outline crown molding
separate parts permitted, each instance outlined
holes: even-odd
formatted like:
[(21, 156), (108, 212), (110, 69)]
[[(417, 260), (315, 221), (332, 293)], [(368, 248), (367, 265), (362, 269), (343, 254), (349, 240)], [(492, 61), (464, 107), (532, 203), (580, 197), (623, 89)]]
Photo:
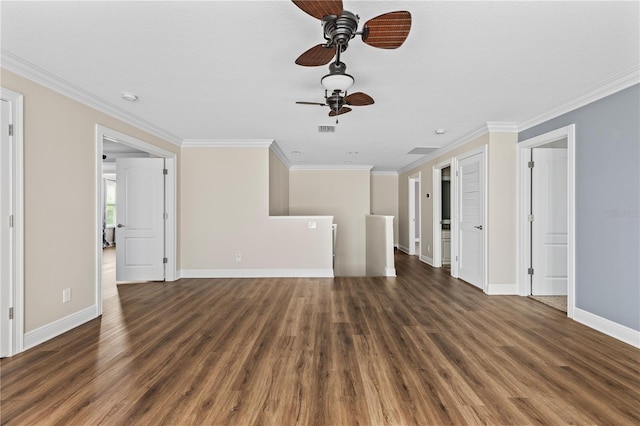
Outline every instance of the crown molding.
[(489, 129), (487, 123), (481, 127), (471, 132), (452, 143), (445, 145), (438, 150), (424, 157), (409, 164), (398, 171), (398, 175), (407, 173), (418, 167), (422, 166), (433, 159), (445, 154), (488, 133)]
[(486, 122), (486, 128), (489, 133), (517, 133), (519, 130), (518, 124), (514, 122)]
[(182, 148), (258, 148), (268, 148), (272, 145), (273, 141), (272, 139), (186, 139), (182, 141)]
[(369, 171), (375, 166), (371, 165), (294, 165), (290, 167), (290, 170), (304, 170), (311, 171), (309, 170), (318, 171)]
[(618, 92), (634, 85), (640, 83), (640, 66), (635, 66), (627, 70), (617, 74), (606, 80), (562, 101), (558, 106), (548, 111), (529, 120), (519, 123), (518, 130), (520, 132), (555, 118), (589, 104)]
[(102, 98), (96, 96), (68, 81), (20, 57), (4, 49), (0, 49), (0, 53), (2, 57), (2, 68), (35, 82), (83, 104), (140, 129), (175, 145), (180, 147), (182, 141), (179, 137), (110, 103)]
[(378, 171), (372, 170), (371, 173), (372, 176), (398, 176), (398, 172), (396, 171)]
[(282, 150), (277, 143), (275, 141), (271, 144), (270, 148), (273, 153), (281, 160), (288, 169), (291, 169), (291, 164)]

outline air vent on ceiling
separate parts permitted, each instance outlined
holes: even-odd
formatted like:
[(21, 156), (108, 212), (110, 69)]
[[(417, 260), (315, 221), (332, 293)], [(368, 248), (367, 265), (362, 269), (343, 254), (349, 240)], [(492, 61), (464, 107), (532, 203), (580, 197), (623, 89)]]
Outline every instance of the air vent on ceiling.
[(439, 148), (437, 147), (417, 147), (408, 152), (408, 154), (412, 154), (425, 155), (431, 153)]
[(336, 126), (328, 125), (319, 125), (318, 128), (318, 132), (323, 133), (331, 133), (335, 132)]

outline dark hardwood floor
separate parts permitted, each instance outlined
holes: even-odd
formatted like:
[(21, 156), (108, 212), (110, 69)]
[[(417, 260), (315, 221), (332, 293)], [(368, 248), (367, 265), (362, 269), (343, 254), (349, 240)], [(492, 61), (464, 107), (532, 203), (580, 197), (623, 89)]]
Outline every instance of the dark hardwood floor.
[[(628, 425), (640, 423), (640, 351), (568, 319), (564, 313), (522, 296), (487, 296), (472, 287), (401, 253), (396, 256), (397, 278), (280, 279), (187, 279), (172, 283), (123, 284), (104, 291), (104, 316), (1, 363), (1, 424), (28, 425), (137, 425), (175, 424), (184, 425), (317, 425), (572, 424)], [(105, 266), (105, 278), (112, 270)]]

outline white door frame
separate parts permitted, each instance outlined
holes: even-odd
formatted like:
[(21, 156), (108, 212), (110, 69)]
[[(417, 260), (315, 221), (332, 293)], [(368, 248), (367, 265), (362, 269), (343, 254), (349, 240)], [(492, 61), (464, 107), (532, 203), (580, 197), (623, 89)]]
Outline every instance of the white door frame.
[[(409, 236), (408, 255), (417, 255), (422, 258), (422, 238), (420, 237), (418, 244), (418, 253), (416, 253), (415, 246), (415, 238), (416, 228), (415, 224), (417, 223), (421, 234), (422, 234), (421, 217), (421, 171), (416, 174), (408, 177), (408, 203), (409, 225)], [(413, 216), (415, 216), (416, 206), (417, 202), (418, 214), (412, 221)], [(419, 195), (416, 200), (415, 194), (417, 185)]]
[(484, 169), (483, 178), (484, 195), (483, 230), (484, 234), (483, 243), (483, 282), (481, 287), (484, 293), (488, 293), (488, 239), (489, 234), (488, 217), (488, 192), (488, 172), (489, 174), (488, 164), (489, 148), (486, 144), (466, 152), (452, 158), (451, 173), (451, 185), (453, 189), (452, 197), (454, 200), (452, 208), (454, 209), (451, 215), (451, 230), (452, 248), (451, 271), (452, 277), (459, 278), (459, 265), (460, 247), (459, 242), (460, 232), (458, 224), (459, 196), (460, 198), (459, 189), (460, 182), (459, 173), (459, 162), (464, 159), (480, 153), (483, 154), (483, 165)]
[(8, 312), (1, 312), (3, 321), (12, 321), (10, 326), (11, 334), (6, 356), (12, 356), (24, 350), (24, 189), (23, 148), (24, 144), (23, 95), (4, 88), (0, 88), (0, 98), (10, 103), (11, 113), (11, 123), (13, 127), (12, 143), (9, 158), (10, 180), (9, 185), (11, 193), (2, 195), (9, 197), (10, 210), (13, 217), (13, 227), (14, 231), (10, 240), (10, 276), (9, 283), (2, 283), (9, 286), (10, 299), (9, 303), (13, 310), (13, 320), (8, 320)]
[(96, 173), (95, 178), (96, 198), (95, 202), (96, 244), (96, 271), (95, 284), (96, 304), (98, 315), (102, 315), (102, 201), (104, 197), (102, 181), (103, 172), (102, 161), (103, 139), (105, 138), (140, 150), (165, 159), (165, 165), (167, 172), (165, 191), (165, 210), (168, 215), (165, 230), (165, 251), (167, 258), (165, 273), (165, 281), (175, 281), (177, 277), (176, 271), (177, 267), (176, 262), (177, 252), (176, 248), (177, 234), (177, 202), (176, 198), (177, 192), (177, 166), (176, 155), (172, 152), (111, 129), (96, 124), (96, 163), (95, 167)]
[(575, 123), (571, 125), (534, 137), (518, 143), (517, 156), (517, 189), (518, 193), (517, 248), (517, 280), (520, 296), (527, 296), (530, 291), (530, 278), (527, 271), (531, 254), (531, 240), (528, 216), (531, 206), (531, 178), (528, 166), (531, 156), (531, 148), (567, 138), (568, 169), (567, 192), (568, 196), (567, 221), (568, 227), (567, 304), (567, 316), (573, 319), (575, 307)]
[(433, 184), (433, 236), (432, 247), (433, 245), (432, 259), (433, 267), (442, 267), (442, 228), (441, 224), (442, 216), (442, 169), (452, 166), (452, 159), (449, 159), (432, 166)]

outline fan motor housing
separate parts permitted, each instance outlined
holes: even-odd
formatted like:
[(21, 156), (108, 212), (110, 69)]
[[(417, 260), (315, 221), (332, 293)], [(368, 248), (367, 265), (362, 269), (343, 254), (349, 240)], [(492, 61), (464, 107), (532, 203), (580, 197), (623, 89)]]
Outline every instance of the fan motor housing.
[(336, 111), (340, 110), (344, 105), (344, 97), (339, 93), (335, 93), (327, 97), (326, 100), (327, 105), (332, 109), (330, 110)]
[(323, 18), (323, 25), (325, 38), (336, 45), (342, 46), (342, 50), (346, 49), (349, 40), (355, 37), (359, 20), (359, 17), (354, 13), (344, 10), (340, 16), (327, 16)]

